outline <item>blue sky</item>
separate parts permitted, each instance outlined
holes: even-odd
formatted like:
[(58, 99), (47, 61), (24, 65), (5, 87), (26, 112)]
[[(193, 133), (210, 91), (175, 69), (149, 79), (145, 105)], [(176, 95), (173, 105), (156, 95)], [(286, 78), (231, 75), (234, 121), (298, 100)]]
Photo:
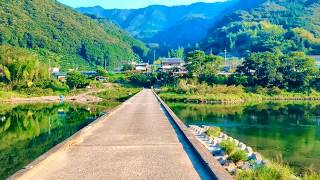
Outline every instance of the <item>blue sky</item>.
[(103, 7), (108, 9), (115, 8), (125, 9), (132, 8), (138, 8), (145, 7), (149, 5), (159, 4), (172, 6), (173, 5), (185, 5), (190, 4), (196, 2), (212, 2), (223, 1), (221, 0), (57, 0), (60, 1), (60, 2), (73, 7), (85, 7), (99, 5)]

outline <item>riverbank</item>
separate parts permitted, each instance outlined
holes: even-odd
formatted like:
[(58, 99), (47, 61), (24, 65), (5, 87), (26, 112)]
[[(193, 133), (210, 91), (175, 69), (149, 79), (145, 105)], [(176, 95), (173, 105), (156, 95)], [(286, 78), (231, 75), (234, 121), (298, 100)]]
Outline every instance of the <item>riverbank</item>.
[(238, 180), (251, 179), (276, 179), (285, 180), (289, 179), (304, 180), (315, 180), (320, 178), (320, 174), (307, 172), (304, 174), (297, 174), (288, 166), (278, 162), (272, 162), (262, 157), (258, 152), (254, 152), (252, 148), (241, 142), (233, 137), (231, 137), (221, 131), (220, 128), (207, 126), (202, 127), (191, 125), (189, 127), (190, 131), (194, 134), (198, 141), (200, 141), (213, 155), (226, 170)]
[(194, 125), (201, 127), (211, 126), (220, 127), (222, 132), (247, 144), (255, 151), (260, 153), (271, 162), (278, 162), (290, 167), (291, 172), (298, 176), (302, 176), (309, 173), (314, 172), (313, 174), (320, 173), (320, 153), (319, 155), (320, 142), (318, 135), (320, 125), (319, 114), (319, 101), (274, 101), (272, 102), (233, 104), (199, 104), (177, 103), (167, 103), (170, 107), (185, 124), (190, 127)]
[(251, 93), (244, 93), (246, 92), (236, 94), (230, 93), (223, 93), (201, 94), (187, 94), (189, 93), (184, 94), (178, 93), (171, 91), (163, 90), (158, 92), (160, 97), (167, 102), (176, 102), (206, 104), (236, 104), (248, 102), (252, 102), (275, 101), (311, 101), (320, 100), (320, 93), (314, 92), (308, 94), (300, 93), (290, 93), (288, 92), (276, 95), (261, 94)]
[(50, 96), (32, 97), (27, 97), (22, 95), (20, 96), (16, 94), (13, 94), (13, 96), (9, 96), (8, 98), (4, 98), (0, 99), (0, 102), (7, 103), (42, 103), (59, 102), (63, 101), (65, 102), (84, 103), (92, 103), (101, 102), (102, 100), (103, 99), (92, 95), (91, 94), (104, 91), (103, 89), (101, 90), (90, 90), (86, 92), (81, 93), (76, 95), (71, 95), (64, 97), (63, 98), (58, 95), (54, 96)]
[[(50, 103), (59, 102), (64, 101), (62, 102), (83, 103), (100, 103), (104, 101), (112, 101), (121, 102), (129, 98), (133, 94), (135, 94), (141, 90), (141, 88), (134, 88), (122, 87), (116, 84), (107, 84), (100, 88), (85, 89), (81, 89), (62, 94), (54, 93), (56, 94), (50, 94), (46, 96), (34, 96), (22, 94), (13, 91), (5, 92), (0, 90), (0, 102), (5, 103), (21, 104), (22, 103)], [(108, 96), (104, 96), (105, 93)]]

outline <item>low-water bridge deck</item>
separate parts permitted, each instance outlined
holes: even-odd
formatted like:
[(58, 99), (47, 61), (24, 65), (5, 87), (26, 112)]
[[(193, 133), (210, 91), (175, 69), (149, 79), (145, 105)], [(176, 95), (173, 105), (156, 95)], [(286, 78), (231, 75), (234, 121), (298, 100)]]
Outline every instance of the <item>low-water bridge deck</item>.
[(98, 120), (71, 138), (66, 142), (50, 151), (31, 164), (28, 168), (15, 174), (11, 179), (109, 179), (213, 179), (206, 166), (202, 164), (201, 158), (197, 156), (190, 144), (186, 143), (184, 139), (170, 119), (151, 90), (144, 90), (127, 101), (109, 115)]

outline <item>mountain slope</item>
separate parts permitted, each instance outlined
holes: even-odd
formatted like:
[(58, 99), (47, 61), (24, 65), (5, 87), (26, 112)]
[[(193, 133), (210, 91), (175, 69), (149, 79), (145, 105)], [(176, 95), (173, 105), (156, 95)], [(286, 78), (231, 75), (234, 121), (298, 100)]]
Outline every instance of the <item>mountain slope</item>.
[(115, 9), (108, 10), (98, 6), (86, 8), (79, 8), (78, 11), (87, 14), (93, 14), (99, 17), (108, 18), (125, 29), (131, 34), (136, 37), (147, 42), (158, 43), (165, 46), (171, 47), (175, 47), (194, 43), (205, 37), (208, 29), (214, 24), (215, 20), (219, 19), (219, 15), (229, 7), (231, 7), (237, 0), (232, 1), (215, 3), (197, 3), (186, 6), (174, 6), (172, 7), (157, 5), (150, 6), (145, 8), (125, 10)]
[(140, 42), (132, 38), (126, 33), (110, 22), (106, 21), (99, 21), (83, 15), (53, 0), (0, 0), (0, 44), (8, 44), (19, 47), (32, 49), (42, 56), (49, 56), (54, 57), (54, 61), (62, 66), (62, 68), (79, 67), (90, 67), (98, 65), (103, 65), (105, 61), (112, 67), (118, 66), (119, 61), (128, 61), (140, 59), (134, 50), (142, 54), (147, 54), (147, 48)]
[[(320, 25), (319, 21), (320, 15), (320, 0), (293, 0), (289, 1), (279, 0), (265, 0), (258, 3), (245, 11), (236, 11), (228, 15), (211, 29), (209, 34), (204, 44), (204, 46), (207, 50), (212, 49), (217, 53), (222, 51), (226, 48), (233, 53), (239, 55), (243, 55), (249, 52), (272, 51), (281, 51), (285, 53), (293, 51), (303, 51), (310, 54), (320, 54)], [(244, 0), (241, 1), (245, 4)]]

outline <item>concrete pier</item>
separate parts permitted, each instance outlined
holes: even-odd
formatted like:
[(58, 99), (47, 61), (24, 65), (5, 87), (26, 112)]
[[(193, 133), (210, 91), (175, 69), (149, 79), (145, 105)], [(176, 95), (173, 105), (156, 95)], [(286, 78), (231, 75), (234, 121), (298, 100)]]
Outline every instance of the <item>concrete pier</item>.
[(50, 151), (31, 164), (25, 169), (12, 176), (11, 179), (98, 179), (213, 179), (203, 171), (206, 171), (197, 161), (184, 144), (179, 138), (177, 133), (170, 122), (168, 118), (161, 108), (160, 104), (151, 90), (144, 90), (122, 105), (108, 116), (97, 121), (70, 139), (66, 142)]

